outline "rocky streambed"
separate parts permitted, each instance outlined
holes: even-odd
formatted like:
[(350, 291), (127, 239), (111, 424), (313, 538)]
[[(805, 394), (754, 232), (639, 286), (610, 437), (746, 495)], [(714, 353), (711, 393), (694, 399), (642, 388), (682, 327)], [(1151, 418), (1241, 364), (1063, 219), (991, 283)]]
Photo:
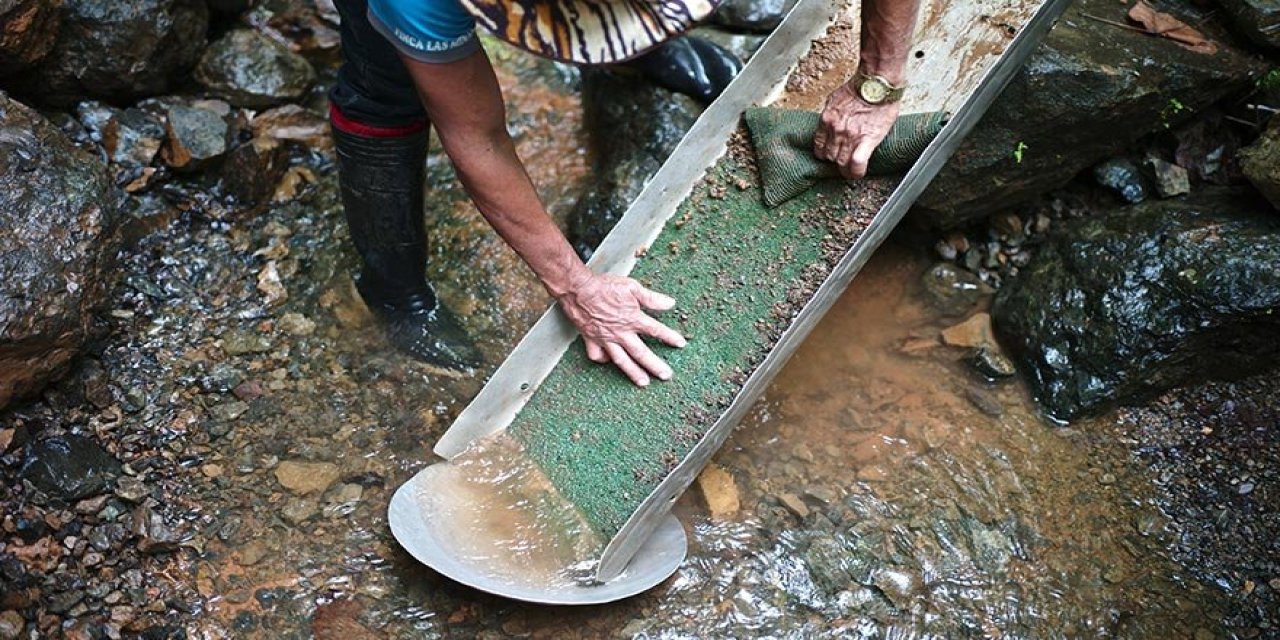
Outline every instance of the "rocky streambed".
[[(633, 601), (586, 609), (544, 609), (491, 598), (430, 573), (397, 548), (384, 523), (390, 492), (432, 458), (428, 449), (481, 384), (481, 378), (440, 378), (390, 350), (355, 294), (319, 99), (334, 70), (333, 15), (311, 2), (155, 2), (154, 10), (111, 14), (118, 31), (93, 36), (122, 55), (101, 61), (66, 43), (100, 16), (86, 0), (0, 5), (0, 86), (42, 112), (6, 98), (0, 113), (0, 203), (3, 281), (0, 440), (0, 638), (231, 637), (969, 637), (1276, 637), (1280, 618), (1275, 440), (1280, 400), (1264, 354), (1274, 343), (1274, 155), (1280, 130), (1265, 125), (1280, 86), (1267, 30), (1248, 30), (1246, 2), (1225, 2), (1222, 15), (1173, 1), (1162, 5), (1218, 41), (1216, 58), (1185, 54), (1173, 42), (1106, 23), (1124, 20), (1124, 7), (1077, 2), (934, 193), (1002, 180), (997, 214), (970, 224), (975, 208), (926, 206), (912, 215), (928, 233), (905, 228), (868, 268), (677, 507), (691, 538), (690, 558), (673, 579)], [(576, 71), (494, 48), (518, 147), (550, 207), (586, 253), (697, 115), (697, 105), (641, 83)], [(427, 165), (431, 276), (495, 365), (548, 303), (531, 276), (469, 206), (444, 156), (433, 151)], [(722, 19), (739, 33), (707, 33), (749, 55), (782, 3), (737, 3)], [(999, 113), (1058, 113), (1032, 106), (1064, 82), (1080, 88), (1057, 129)], [(273, 73), (246, 84), (227, 74), (238, 56), (255, 56)], [(1095, 295), (1112, 314), (1036, 314), (1035, 309), (1088, 309)], [(1097, 123), (1108, 108), (1124, 114), (1124, 137)], [(1165, 55), (1169, 83), (1146, 72)], [(1143, 338), (1154, 319), (1167, 321), (1159, 340)], [(1068, 163), (1035, 154), (1081, 149)]]

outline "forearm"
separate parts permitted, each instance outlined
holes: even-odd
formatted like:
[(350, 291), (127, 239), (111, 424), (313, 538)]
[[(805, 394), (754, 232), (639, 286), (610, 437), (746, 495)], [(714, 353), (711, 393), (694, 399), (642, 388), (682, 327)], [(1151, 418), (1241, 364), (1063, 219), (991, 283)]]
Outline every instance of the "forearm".
[(895, 85), (900, 86), (906, 82), (905, 69), (911, 47), (911, 42), (920, 0), (863, 0), (861, 11), (862, 24), (859, 69), (865, 73), (882, 76)]
[(454, 165), (461, 181), (482, 214), (496, 231), (532, 269), (553, 296), (560, 297), (589, 273), (561, 232), (547, 214), (515, 150), (514, 144), (506, 130), (505, 109), (496, 79), (484, 53), (478, 53), (464, 60), (449, 64), (435, 65), (406, 61), (444, 148)]

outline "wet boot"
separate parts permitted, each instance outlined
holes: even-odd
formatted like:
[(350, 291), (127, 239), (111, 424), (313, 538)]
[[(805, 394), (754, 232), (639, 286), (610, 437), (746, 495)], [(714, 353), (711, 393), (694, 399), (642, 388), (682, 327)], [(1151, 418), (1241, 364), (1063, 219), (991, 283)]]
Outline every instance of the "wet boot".
[(742, 63), (733, 53), (706, 39), (690, 36), (670, 40), (656, 49), (622, 65), (623, 67), (638, 71), (656, 84), (672, 91), (690, 96), (707, 105), (718, 96), (742, 68)]
[(428, 142), (427, 129), (387, 136), (373, 129), (375, 136), (345, 130), (336, 113), (333, 131), (337, 151), (340, 191), (350, 234), (364, 265), (356, 286), (369, 308), (383, 321), (389, 340), (399, 349), (428, 364), (460, 373), (479, 364), (479, 355), (454, 315), (442, 305), (425, 279), (426, 239), (423, 211), (424, 165)]

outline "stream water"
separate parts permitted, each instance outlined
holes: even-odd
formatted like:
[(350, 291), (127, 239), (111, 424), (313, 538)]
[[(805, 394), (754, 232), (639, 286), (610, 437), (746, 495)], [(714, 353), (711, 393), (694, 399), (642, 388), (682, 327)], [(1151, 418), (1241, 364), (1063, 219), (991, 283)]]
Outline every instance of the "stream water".
[[(355, 296), (349, 274), (354, 269), (331, 174), (321, 167), (318, 183), (299, 199), (247, 220), (174, 213), (126, 259), (126, 289), (106, 316), (114, 336), (100, 354), (100, 368), (127, 402), (86, 408), (67, 419), (119, 444), (114, 449), (138, 484), (168, 501), (152, 507), (188, 536), (148, 584), (172, 597), (153, 610), (182, 621), (189, 638), (636, 638), (1219, 637), (1231, 607), (1224, 590), (1205, 586), (1170, 558), (1170, 521), (1157, 506), (1150, 477), (1103, 428), (1055, 426), (1040, 418), (1021, 383), (990, 384), (969, 371), (964, 352), (936, 344), (938, 332), (987, 302), (937, 307), (921, 283), (930, 260), (901, 237), (880, 250), (712, 461), (722, 480), (717, 489), (691, 490), (675, 506), (691, 542), (688, 558), (672, 578), (638, 597), (614, 604), (579, 608), (538, 607), (495, 598), (457, 584), (419, 565), (393, 541), (386, 522), (387, 501), (398, 486), (433, 459), (429, 449), (481, 384), (478, 378), (441, 378), (388, 349)], [(429, 161), (431, 275), (495, 366), (548, 304), (531, 275), (474, 212), (439, 153)], [(578, 105), (563, 77), (510, 58), (499, 62), (519, 148), (554, 212), (567, 210), (588, 171)], [(498, 517), (512, 548), (527, 548), (527, 525)], [(266, 300), (258, 276), (269, 267), (288, 296)]]

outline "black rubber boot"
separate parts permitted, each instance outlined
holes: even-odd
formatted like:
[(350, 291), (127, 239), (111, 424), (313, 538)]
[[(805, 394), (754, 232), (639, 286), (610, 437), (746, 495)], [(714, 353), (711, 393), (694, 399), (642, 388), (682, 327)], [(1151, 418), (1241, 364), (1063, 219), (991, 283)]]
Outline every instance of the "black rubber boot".
[(424, 165), (428, 142), (427, 130), (396, 136), (365, 136), (334, 128), (341, 196), (352, 239), (364, 264), (356, 286), (365, 302), (383, 321), (390, 341), (401, 350), (426, 363), (459, 373), (479, 364), (479, 354), (452, 313), (441, 304), (425, 279), (426, 239), (423, 213)]
[(622, 65), (637, 70), (656, 84), (672, 91), (690, 96), (705, 104), (710, 103), (719, 95), (742, 68), (742, 63), (733, 53), (706, 39), (689, 36), (669, 41), (652, 51)]

